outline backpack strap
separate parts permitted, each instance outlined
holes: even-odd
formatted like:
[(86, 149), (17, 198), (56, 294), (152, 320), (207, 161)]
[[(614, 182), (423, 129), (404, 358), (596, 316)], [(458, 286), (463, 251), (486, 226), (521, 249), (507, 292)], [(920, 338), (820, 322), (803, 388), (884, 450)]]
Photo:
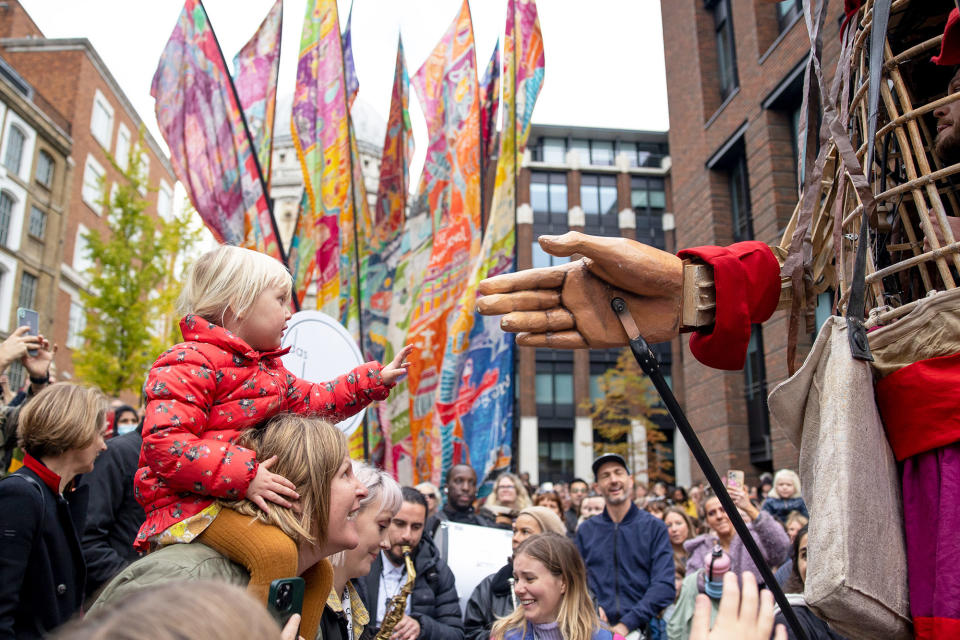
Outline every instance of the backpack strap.
[(19, 478), (34, 486), (40, 494), (41, 508), (41, 526), (45, 515), (45, 494), (42, 486), (31, 476), (15, 472), (1, 479), (0, 481), (7, 480), (14, 478)]

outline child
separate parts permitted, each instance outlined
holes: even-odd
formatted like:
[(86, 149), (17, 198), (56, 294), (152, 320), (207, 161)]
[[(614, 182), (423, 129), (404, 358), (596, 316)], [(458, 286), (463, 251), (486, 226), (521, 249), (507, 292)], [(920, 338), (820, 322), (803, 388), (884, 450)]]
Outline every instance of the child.
[(803, 516), (809, 518), (806, 506), (801, 494), (800, 480), (796, 473), (788, 469), (782, 469), (775, 474), (773, 488), (761, 507), (784, 525), (789, 514), (795, 510)]
[(241, 433), (282, 412), (316, 415), (335, 423), (357, 413), (372, 401), (384, 400), (395, 383), (405, 374), (412, 347), (406, 345), (387, 367), (371, 361), (330, 382), (314, 384), (293, 376), (281, 363), (280, 339), (290, 316), (291, 275), (278, 261), (258, 252), (225, 245), (201, 257), (189, 272), (179, 303), (185, 315), (180, 324), (185, 342), (173, 346), (154, 363), (145, 386), (147, 404), (139, 469), (135, 477), (135, 495), (147, 514), (133, 546), (141, 550), (176, 542), (190, 542), (212, 523), (220, 509), (217, 499), (237, 500), (245, 497), (267, 512), (267, 501), (289, 508), (298, 496), (289, 480), (268, 470), (276, 457), (258, 464), (254, 452), (233, 443)]

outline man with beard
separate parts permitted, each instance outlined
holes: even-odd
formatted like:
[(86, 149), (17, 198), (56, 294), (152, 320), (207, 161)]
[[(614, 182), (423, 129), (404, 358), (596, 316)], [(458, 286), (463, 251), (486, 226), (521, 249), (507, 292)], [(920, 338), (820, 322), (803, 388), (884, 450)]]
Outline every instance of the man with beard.
[(632, 501), (633, 481), (624, 458), (618, 454), (606, 453), (596, 459), (592, 466), (595, 477), (594, 487), (604, 498), (606, 506), (602, 514), (589, 518), (582, 523), (576, 533), (576, 542), (587, 568), (589, 586), (597, 601), (601, 618), (611, 626), (612, 631), (626, 637), (636, 631), (635, 637), (643, 638), (651, 621), (674, 600), (675, 592), (673, 554), (666, 527), (661, 520), (637, 508)]
[(378, 630), (391, 606), (391, 598), (398, 595), (406, 582), (406, 565), (402, 551), (403, 546), (409, 545), (416, 574), (412, 593), (407, 599), (403, 617), (394, 627), (392, 640), (462, 640), (464, 635), (458, 596), (455, 586), (455, 579), (430, 537), (423, 534), (427, 510), (426, 500), (420, 492), (410, 487), (402, 487), (403, 504), (391, 521), (386, 533), (391, 547), (380, 552), (367, 577), (356, 581), (357, 590)]
[(476, 498), (477, 490), (477, 477), (473, 468), (468, 465), (460, 464), (450, 468), (447, 474), (444, 489), (446, 496), (446, 502), (428, 522), (427, 529), (432, 537), (435, 533), (441, 522), (446, 521), (482, 526), (495, 527), (495, 522), (474, 510), (473, 504)]
[(572, 535), (576, 530), (579, 519), (582, 500), (589, 494), (589, 487), (586, 481), (580, 478), (576, 478), (569, 484), (569, 492), (571, 503), (570, 507), (565, 513), (565, 521), (568, 532)]

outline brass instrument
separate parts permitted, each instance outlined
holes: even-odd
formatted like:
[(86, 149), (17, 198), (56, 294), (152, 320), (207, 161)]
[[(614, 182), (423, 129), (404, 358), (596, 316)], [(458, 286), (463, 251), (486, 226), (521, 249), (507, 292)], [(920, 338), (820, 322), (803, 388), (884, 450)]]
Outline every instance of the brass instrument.
[(380, 628), (376, 636), (376, 640), (389, 640), (395, 626), (402, 618), (405, 612), (407, 599), (413, 591), (416, 574), (412, 559), (410, 547), (403, 545), (401, 549), (406, 566), (407, 580), (397, 595), (389, 599), (387, 604), (388, 610), (384, 617)]

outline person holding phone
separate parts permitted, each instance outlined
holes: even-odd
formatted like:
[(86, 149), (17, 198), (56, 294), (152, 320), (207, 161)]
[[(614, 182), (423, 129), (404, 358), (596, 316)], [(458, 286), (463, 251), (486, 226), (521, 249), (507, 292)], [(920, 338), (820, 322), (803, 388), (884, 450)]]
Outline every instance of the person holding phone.
[(0, 372), (5, 372), (9, 366), (19, 360), (28, 374), (30, 384), (27, 389), (25, 402), (13, 407), (5, 402), (0, 407), (0, 448), (2, 455), (2, 467), (0, 473), (6, 472), (9, 468), (17, 442), (16, 434), (19, 414), (22, 407), (49, 384), (49, 370), (56, 350), (41, 334), (30, 334), (31, 327), (26, 325), (16, 328), (0, 345)]
[[(705, 521), (711, 531), (684, 543), (688, 559), (686, 567), (687, 575), (703, 567), (703, 558), (717, 543), (731, 557), (730, 572), (739, 576), (746, 572), (752, 573), (758, 584), (763, 584), (763, 578), (736, 532), (718, 497), (712, 495), (705, 503)], [(787, 558), (790, 546), (790, 540), (784, 528), (767, 512), (758, 510), (751, 502), (746, 491), (742, 488), (729, 487), (728, 491), (733, 502), (743, 514), (748, 528), (767, 562), (772, 568), (782, 564)], [(702, 593), (705, 587), (701, 578), (698, 590)]]

